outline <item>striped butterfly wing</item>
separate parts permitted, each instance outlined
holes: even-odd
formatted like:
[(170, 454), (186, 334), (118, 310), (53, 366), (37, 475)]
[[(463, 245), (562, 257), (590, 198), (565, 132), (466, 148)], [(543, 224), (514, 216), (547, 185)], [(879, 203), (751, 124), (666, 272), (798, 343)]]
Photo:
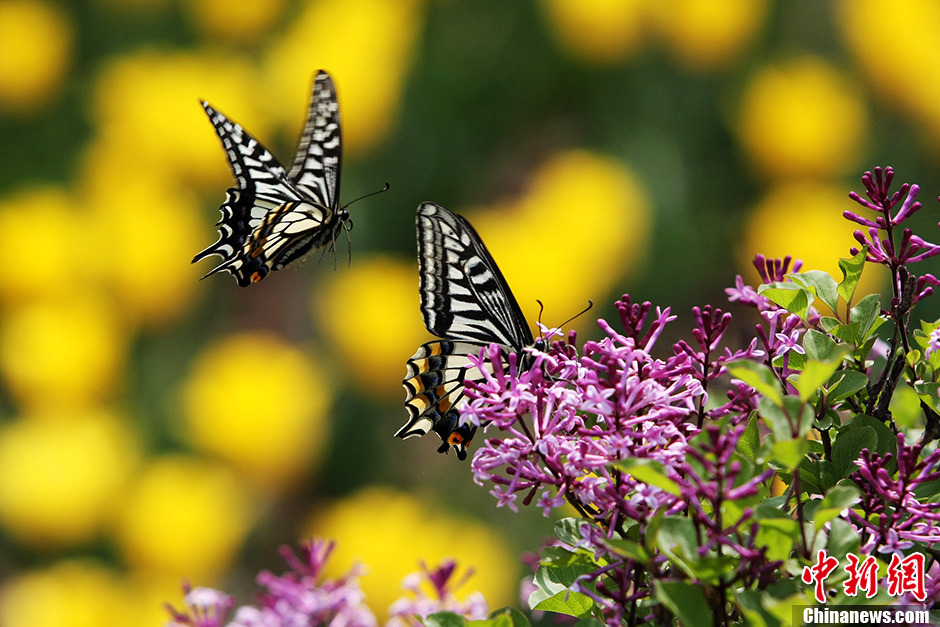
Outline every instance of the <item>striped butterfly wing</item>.
[(336, 91), (331, 78), (325, 71), (320, 70), (315, 79), (306, 124), (300, 138), (292, 167), (288, 176), (294, 183), (322, 205), (329, 208), (334, 212), (338, 210), (341, 167), (341, 131)]
[(408, 362), (404, 384), (409, 421), (395, 434), (401, 438), (423, 435), (433, 430), (442, 438), (441, 452), (446, 452), (453, 446), (459, 459), (465, 459), (467, 445), (474, 435), (475, 427), (459, 424), (460, 409), (465, 405), (464, 382), (482, 379), (482, 374), (472, 365), (467, 356), (492, 343), (501, 344), (507, 352), (521, 352), (524, 347), (533, 344), (532, 335), (516, 300), (492, 257), (473, 227), (463, 218), (436, 204), (424, 202), (418, 209), (417, 220), (421, 307), (426, 329), (444, 340), (423, 344)]
[[(267, 149), (244, 129), (207, 103), (202, 104), (225, 149), (236, 184), (227, 191), (226, 199), (220, 208), (222, 216), (218, 223), (220, 234), (219, 240), (195, 256), (193, 263), (212, 255), (219, 255), (223, 261), (204, 276), (223, 271), (231, 272), (241, 287), (259, 281), (272, 270), (279, 270), (300, 260), (311, 251), (331, 243), (349, 215), (338, 207), (340, 142), (339, 125), (334, 89), (327, 75), (321, 71), (315, 82), (307, 125), (300, 141), (294, 164), (290, 174)], [(314, 112), (331, 110), (332, 114), (325, 116)]]

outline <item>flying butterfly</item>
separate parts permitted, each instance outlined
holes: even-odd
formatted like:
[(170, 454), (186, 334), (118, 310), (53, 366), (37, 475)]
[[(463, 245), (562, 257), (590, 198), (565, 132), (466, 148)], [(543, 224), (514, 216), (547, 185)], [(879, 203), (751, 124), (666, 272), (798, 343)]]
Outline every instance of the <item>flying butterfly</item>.
[(466, 219), (437, 204), (425, 202), (417, 210), (417, 233), (420, 282), (419, 287), (421, 309), (426, 330), (442, 339), (423, 344), (407, 362), (407, 372), (403, 382), (406, 392), (405, 406), (411, 418), (395, 435), (402, 438), (424, 435), (433, 430), (442, 438), (442, 444), (437, 452), (446, 453), (452, 446), (461, 461), (467, 457), (467, 445), (473, 437), (477, 427), (459, 422), (460, 409), (469, 401), (464, 392), (464, 381), (482, 379), (482, 374), (466, 357), (493, 343), (501, 345), (505, 356), (509, 352), (522, 353), (524, 348), (535, 344), (532, 334), (517, 302), (494, 260), (477, 233)]
[(218, 241), (195, 256), (192, 263), (212, 255), (220, 255), (222, 262), (202, 278), (223, 270), (231, 273), (241, 287), (260, 281), (272, 270), (279, 270), (299, 262), (312, 251), (333, 243), (341, 229), (351, 229), (347, 208), (338, 204), (341, 168), (341, 132), (336, 91), (329, 75), (321, 70), (316, 74), (307, 120), (289, 173), (258, 140), (205, 101), (201, 102), (226, 152), (237, 185), (227, 190), (226, 200), (220, 207), (222, 216), (218, 223), (220, 234)]

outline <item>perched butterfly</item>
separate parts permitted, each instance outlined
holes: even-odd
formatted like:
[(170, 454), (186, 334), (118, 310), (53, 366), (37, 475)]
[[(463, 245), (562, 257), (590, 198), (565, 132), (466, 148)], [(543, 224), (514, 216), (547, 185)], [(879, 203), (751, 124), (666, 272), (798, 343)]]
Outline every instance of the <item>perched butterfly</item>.
[(403, 381), (407, 396), (405, 404), (411, 418), (395, 435), (402, 438), (424, 435), (433, 429), (443, 441), (438, 451), (444, 454), (453, 446), (459, 459), (466, 459), (467, 447), (477, 427), (459, 424), (459, 411), (467, 402), (464, 392), (464, 381), (483, 378), (467, 357), (492, 343), (501, 344), (506, 352), (522, 353), (524, 347), (533, 345), (533, 336), (516, 300), (492, 257), (476, 232), (466, 219), (434, 203), (426, 202), (418, 206), (417, 226), (421, 308), (426, 330), (443, 339), (423, 344), (408, 361), (406, 377)]
[(203, 106), (225, 149), (236, 183), (227, 193), (225, 202), (221, 206), (220, 239), (195, 256), (193, 263), (211, 255), (219, 255), (223, 261), (205, 276), (221, 271), (231, 272), (241, 287), (259, 281), (272, 270), (279, 270), (299, 261), (312, 251), (334, 242), (340, 229), (351, 227), (348, 211), (339, 205), (339, 190), (341, 167), (341, 133), (335, 88), (329, 75), (321, 69), (314, 82), (307, 121), (289, 173), (264, 146), (240, 126), (202, 100)]

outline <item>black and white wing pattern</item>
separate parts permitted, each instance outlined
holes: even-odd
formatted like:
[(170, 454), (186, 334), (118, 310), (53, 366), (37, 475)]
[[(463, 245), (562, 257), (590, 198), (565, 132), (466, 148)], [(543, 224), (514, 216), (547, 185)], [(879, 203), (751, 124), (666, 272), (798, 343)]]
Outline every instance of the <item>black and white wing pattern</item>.
[(241, 287), (259, 281), (272, 270), (279, 270), (299, 261), (312, 251), (332, 243), (348, 219), (348, 212), (339, 206), (339, 190), (341, 162), (341, 133), (335, 88), (327, 72), (319, 71), (314, 82), (308, 117), (293, 164), (289, 173), (261, 143), (240, 126), (203, 100), (202, 104), (224, 147), (236, 184), (227, 191), (226, 200), (220, 207), (219, 240), (195, 256), (193, 263), (211, 255), (221, 256), (222, 262), (204, 276), (223, 271), (231, 272)]
[(438, 452), (445, 453), (453, 446), (459, 459), (466, 459), (466, 446), (474, 435), (476, 427), (458, 422), (460, 410), (467, 402), (464, 392), (465, 381), (483, 378), (467, 357), (493, 342), (502, 345), (505, 352), (521, 353), (524, 347), (534, 344), (532, 334), (517, 302), (495, 262), (477, 233), (467, 220), (436, 204), (425, 202), (418, 207), (417, 224), (421, 311), (427, 331), (443, 339), (423, 344), (408, 361), (403, 384), (406, 390), (405, 405), (410, 415), (409, 420), (395, 435), (402, 438), (424, 435), (433, 429), (443, 441)]

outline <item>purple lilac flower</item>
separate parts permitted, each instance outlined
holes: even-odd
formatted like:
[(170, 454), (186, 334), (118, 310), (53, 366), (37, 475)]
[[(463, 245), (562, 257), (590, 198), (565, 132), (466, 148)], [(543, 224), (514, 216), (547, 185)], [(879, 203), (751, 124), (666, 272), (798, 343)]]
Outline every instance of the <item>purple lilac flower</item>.
[(186, 593), (185, 602), (189, 612), (183, 613), (170, 608), (173, 626), (214, 627), (282, 627), (286, 625), (303, 625), (307, 626), (330, 625), (350, 627), (374, 627), (377, 623), (374, 615), (363, 603), (364, 597), (356, 579), (359, 573), (355, 568), (343, 577), (333, 580), (323, 578), (322, 569), (334, 546), (333, 542), (312, 541), (302, 544), (299, 558), (289, 547), (282, 547), (281, 553), (291, 570), (279, 577), (265, 570), (258, 574), (257, 582), (267, 590), (258, 596), (258, 604), (242, 606), (237, 609), (231, 622), (224, 622), (234, 603), (233, 598), (220, 592), (205, 588), (185, 589)]
[[(488, 606), (483, 596), (478, 592), (471, 593), (466, 601), (460, 602), (453, 593), (464, 584), (473, 574), (473, 569), (468, 570), (458, 579), (452, 578), (456, 571), (456, 563), (451, 560), (446, 560), (435, 569), (429, 569), (425, 564), (421, 564), (421, 570), (406, 577), (403, 586), (408, 594), (397, 601), (389, 608), (390, 619), (388, 625), (394, 627), (419, 627), (422, 623), (422, 619), (435, 612), (446, 611), (454, 612), (471, 620), (480, 620), (486, 618), (489, 612)], [(421, 586), (425, 582), (429, 583), (434, 595), (429, 597)]]
[[(894, 274), (895, 306), (904, 290), (903, 282), (907, 272), (900, 272), (905, 266), (940, 254), (940, 246), (926, 241), (914, 234), (910, 228), (904, 228), (898, 237), (897, 228), (921, 208), (921, 203), (915, 200), (920, 188), (916, 185), (904, 184), (893, 194), (889, 192), (894, 173), (891, 167), (884, 168), (876, 167), (873, 172), (866, 172), (862, 179), (868, 201), (855, 192), (850, 192), (849, 197), (865, 208), (876, 213), (875, 219), (870, 219), (848, 210), (843, 213), (844, 217), (865, 227), (865, 231), (856, 229), (853, 236), (861, 245), (868, 246), (866, 260), (890, 267)], [(912, 304), (931, 294), (940, 281), (930, 273), (916, 278), (916, 286), (911, 298)], [(892, 212), (900, 201), (902, 206), (892, 216)], [(856, 254), (860, 249), (852, 248), (852, 254)]]
[(928, 339), (928, 346), (926, 350), (926, 354), (929, 358), (932, 354), (940, 349), (940, 326), (929, 334)]
[[(617, 459), (650, 458), (672, 466), (684, 457), (687, 437), (697, 429), (687, 420), (697, 412), (696, 399), (705, 395), (701, 383), (690, 374), (695, 370), (687, 353), (681, 351), (668, 360), (655, 359), (650, 353), (666, 324), (673, 319), (668, 310), (658, 310), (648, 329), (645, 325), (650, 303), (632, 304), (626, 297), (617, 304), (624, 331), (615, 330), (603, 320), (597, 322), (608, 337), (585, 343), (581, 357), (567, 345), (557, 343), (546, 352), (531, 350), (531, 366), (521, 370), (514, 355), (504, 368), (497, 346), (486, 349), (474, 360), (485, 374), (481, 383), (468, 383), (468, 395), (472, 399), (465, 413), (473, 424), (491, 423), (505, 434), (502, 439), (488, 438), (474, 456), (472, 467), (476, 483), (490, 485), (499, 505), (517, 509), (520, 494), (527, 505), (536, 497), (545, 514), (568, 501), (586, 513), (606, 518), (623, 509), (640, 518), (650, 513), (650, 499), (634, 499), (638, 483), (630, 478), (611, 475), (610, 464)], [(661, 493), (656, 502), (674, 502), (676, 498)]]
[(220, 591), (211, 588), (203, 587), (192, 588), (188, 583), (183, 583), (184, 603), (187, 609), (185, 613), (178, 611), (168, 604), (166, 606), (167, 611), (171, 614), (171, 620), (167, 623), (167, 627), (222, 627), (229, 613), (236, 603), (235, 598)]
[(849, 510), (849, 519), (867, 540), (861, 549), (866, 552), (897, 553), (910, 548), (914, 542), (930, 546), (940, 541), (940, 503), (919, 501), (914, 492), (921, 485), (940, 478), (940, 450), (935, 450), (923, 459), (919, 459), (923, 449), (923, 443), (906, 446), (904, 433), (898, 433), (897, 475), (892, 476), (888, 469), (894, 455), (873, 453), (865, 449), (854, 463), (860, 468), (851, 476), (863, 495), (857, 509)]

